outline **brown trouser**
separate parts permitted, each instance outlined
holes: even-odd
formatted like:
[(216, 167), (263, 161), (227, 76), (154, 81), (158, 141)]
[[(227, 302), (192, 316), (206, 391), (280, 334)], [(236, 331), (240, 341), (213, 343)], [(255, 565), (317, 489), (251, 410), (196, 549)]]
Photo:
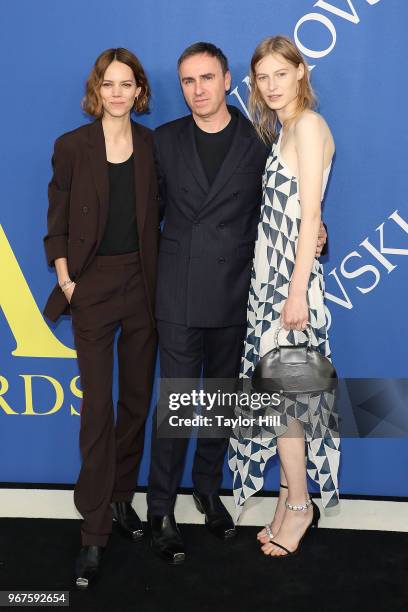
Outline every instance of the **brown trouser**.
[[(133, 495), (143, 448), (145, 423), (151, 396), (156, 350), (156, 333), (149, 314), (141, 273), (138, 252), (121, 255), (96, 257), (80, 278), (72, 296), (71, 307), (74, 336), (83, 393), (83, 401), (81, 411), (80, 446), (82, 464), (74, 495), (75, 505), (84, 518), (81, 532), (83, 545), (96, 545), (105, 546), (112, 528), (112, 516), (111, 501), (130, 501)], [(119, 392), (115, 425), (112, 397), (113, 365), (113, 351), (115, 335), (119, 327), (120, 331), (117, 344), (119, 377)]]

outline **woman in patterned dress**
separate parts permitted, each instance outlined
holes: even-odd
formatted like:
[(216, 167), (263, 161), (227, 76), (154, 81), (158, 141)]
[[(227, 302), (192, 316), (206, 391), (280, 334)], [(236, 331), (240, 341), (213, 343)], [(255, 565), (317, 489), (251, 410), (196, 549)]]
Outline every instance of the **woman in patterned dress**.
[[(263, 355), (275, 346), (274, 337), (280, 326), (279, 344), (298, 344), (306, 340), (303, 331), (308, 323), (312, 346), (330, 358), (324, 302), (323, 268), (315, 257), (321, 214), (321, 206), (335, 149), (332, 135), (326, 121), (313, 110), (315, 98), (310, 84), (307, 64), (293, 42), (282, 35), (263, 40), (256, 49), (251, 61), (251, 85), (250, 106), (255, 126), (261, 138), (272, 146), (263, 177), (263, 199), (254, 256), (248, 305), (248, 325), (241, 366), (240, 379), (250, 379), (256, 364)], [(333, 395), (328, 393), (298, 396), (294, 399), (284, 398), (280, 407), (281, 427), (256, 433), (240, 427), (235, 429), (230, 441), (229, 464), (234, 476), (234, 495), (239, 514), (246, 499), (263, 487), (263, 473), (267, 460), (279, 452), (281, 487), (273, 521), (257, 534), (264, 554), (278, 559), (297, 553), (302, 538), (312, 525), (317, 526), (320, 513), (316, 505), (310, 500), (307, 487), (307, 474), (319, 484), (324, 508), (338, 504), (337, 474), (339, 462), (339, 441), (334, 432)], [(279, 122), (281, 128), (278, 140), (276, 127)]]

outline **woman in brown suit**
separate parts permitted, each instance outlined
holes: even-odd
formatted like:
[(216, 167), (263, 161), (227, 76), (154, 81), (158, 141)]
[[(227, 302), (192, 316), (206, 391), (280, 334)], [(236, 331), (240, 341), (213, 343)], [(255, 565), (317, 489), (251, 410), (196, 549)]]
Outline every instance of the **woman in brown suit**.
[[(97, 120), (61, 136), (56, 140), (52, 162), (53, 176), (49, 186), (48, 232), (44, 240), (48, 263), (56, 269), (58, 283), (49, 297), (44, 313), (52, 321), (70, 310), (83, 392), (81, 415), (80, 444), (82, 464), (74, 495), (76, 507), (83, 517), (81, 533), (82, 545), (76, 564), (76, 585), (85, 589), (98, 572), (102, 555), (115, 519), (122, 533), (134, 541), (143, 536), (143, 526), (131, 504), (143, 447), (145, 421), (150, 402), (156, 350), (156, 336), (153, 305), (159, 228), (158, 193), (153, 157), (152, 132), (131, 119), (131, 111), (142, 112), (148, 109), (150, 90), (145, 73), (138, 59), (125, 48), (105, 50), (97, 59), (88, 79), (83, 109)], [(113, 352), (115, 336), (118, 329), (119, 397), (115, 424), (112, 400)]]

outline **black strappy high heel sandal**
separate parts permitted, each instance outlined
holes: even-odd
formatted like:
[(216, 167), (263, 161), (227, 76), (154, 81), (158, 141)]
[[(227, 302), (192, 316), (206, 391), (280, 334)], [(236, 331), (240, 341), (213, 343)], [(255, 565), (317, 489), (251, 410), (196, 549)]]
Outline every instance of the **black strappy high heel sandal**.
[(306, 509), (312, 504), (313, 511), (312, 522), (306, 529), (304, 533), (300, 539), (297, 547), (294, 551), (290, 551), (285, 547), (274, 540), (270, 540), (271, 543), (277, 546), (285, 551), (287, 553), (284, 555), (268, 555), (272, 558), (277, 559), (292, 557), (298, 553), (300, 549), (303, 540), (312, 527), (318, 528), (318, 522), (320, 518), (320, 511), (318, 507), (310, 497), (303, 505), (292, 505), (285, 501), (286, 508), (293, 511), (298, 511)]

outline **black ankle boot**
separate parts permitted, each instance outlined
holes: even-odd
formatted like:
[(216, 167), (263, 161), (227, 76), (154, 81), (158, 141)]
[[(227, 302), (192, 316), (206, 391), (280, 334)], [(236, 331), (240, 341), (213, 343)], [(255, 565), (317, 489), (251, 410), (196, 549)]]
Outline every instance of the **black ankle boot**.
[(173, 514), (161, 516), (155, 515), (149, 517), (152, 538), (151, 542), (154, 552), (160, 557), (168, 563), (172, 565), (179, 565), (185, 561), (185, 553), (183, 540)]
[(236, 534), (235, 526), (232, 518), (223, 504), (219, 496), (215, 494), (204, 494), (193, 491), (193, 497), (196, 507), (201, 513), (205, 515), (205, 525), (213, 535), (221, 539), (227, 539), (235, 536)]
[(104, 551), (104, 547), (93, 545), (83, 546), (82, 547), (76, 561), (75, 570), (75, 581), (77, 589), (87, 589), (91, 583), (95, 582), (99, 574), (102, 556)]
[(134, 541), (140, 541), (144, 534), (142, 522), (133, 508), (130, 502), (126, 501), (119, 502), (112, 502), (113, 518), (120, 531), (125, 537)]

